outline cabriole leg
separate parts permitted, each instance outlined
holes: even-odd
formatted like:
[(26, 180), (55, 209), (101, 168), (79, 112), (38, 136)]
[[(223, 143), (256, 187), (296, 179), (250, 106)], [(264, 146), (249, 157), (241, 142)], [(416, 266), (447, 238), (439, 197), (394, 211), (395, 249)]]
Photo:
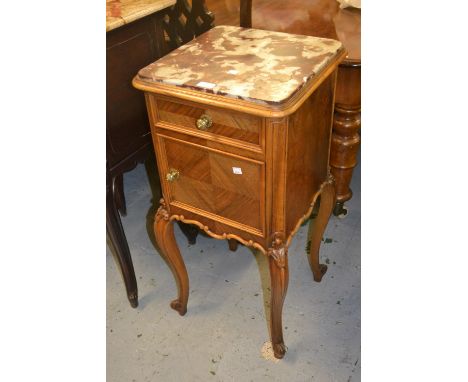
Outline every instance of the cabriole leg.
[(320, 282), (327, 269), (327, 265), (319, 263), (319, 251), (322, 238), (334, 206), (335, 200), (335, 190), (333, 177), (329, 176), (328, 180), (323, 187), (320, 196), (320, 207), (318, 213), (317, 218), (309, 224), (309, 242), (307, 247), (309, 248), (308, 260), (312, 271), (314, 280)]
[(189, 281), (185, 265), (174, 237), (173, 223), (169, 219), (169, 214), (165, 206), (165, 202), (161, 198), (161, 205), (156, 214), (154, 227), (156, 240), (159, 248), (171, 269), (174, 275), (178, 290), (178, 298), (172, 301), (170, 305), (173, 309), (177, 310), (181, 316), (186, 314), (189, 291)]
[(271, 339), (274, 356), (279, 359), (283, 358), (287, 349), (284, 343), (282, 325), (282, 310), (287, 290), (289, 277), (288, 270), (287, 248), (283, 243), (282, 239), (277, 236), (273, 242), (273, 247), (269, 249), (268, 253), (269, 259), (269, 264), (271, 283), (271, 302), (270, 307)]

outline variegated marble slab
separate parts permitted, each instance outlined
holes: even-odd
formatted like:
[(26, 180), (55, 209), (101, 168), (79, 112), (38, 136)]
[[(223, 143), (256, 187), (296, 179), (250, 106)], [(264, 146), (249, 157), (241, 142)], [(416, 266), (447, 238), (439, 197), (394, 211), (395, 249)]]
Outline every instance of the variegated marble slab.
[(336, 40), (231, 26), (217, 26), (195, 39), (139, 71), (137, 79), (149, 83), (162, 83), (232, 97), (263, 104), (281, 104), (288, 100), (310, 80), (321, 72), (333, 58), (343, 51), (342, 44)]
[(163, 9), (171, 6), (175, 4), (177, 0), (106, 0), (106, 32), (142, 18)]

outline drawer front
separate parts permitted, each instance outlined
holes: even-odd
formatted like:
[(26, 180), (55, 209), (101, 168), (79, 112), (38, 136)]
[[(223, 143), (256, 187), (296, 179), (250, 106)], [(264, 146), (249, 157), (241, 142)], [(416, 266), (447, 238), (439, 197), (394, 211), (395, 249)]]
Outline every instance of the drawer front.
[[(181, 103), (160, 99), (156, 99), (156, 108), (157, 112), (156, 121), (185, 129), (189, 132), (200, 134), (208, 139), (225, 138), (232, 141), (242, 142), (252, 146), (262, 146), (262, 118), (245, 114), (213, 108), (196, 107)], [(211, 121), (211, 126), (204, 131), (197, 127), (197, 121), (204, 115), (208, 117)]]
[[(169, 203), (231, 226), (240, 228), (263, 237), (264, 227), (264, 163), (211, 149), (206, 147), (181, 141), (164, 135), (158, 134), (159, 155), (162, 160), (160, 164), (161, 178)], [(172, 172), (173, 176), (168, 179), (166, 175)]]

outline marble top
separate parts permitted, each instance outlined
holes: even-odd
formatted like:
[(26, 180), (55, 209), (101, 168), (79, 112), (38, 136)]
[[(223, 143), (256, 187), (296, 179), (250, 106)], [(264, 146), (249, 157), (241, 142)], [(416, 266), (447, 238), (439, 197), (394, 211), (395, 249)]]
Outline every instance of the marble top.
[(177, 0), (106, 0), (106, 32), (139, 19), (175, 4)]
[(336, 55), (343, 50), (342, 44), (336, 40), (231, 26), (218, 26), (209, 31), (139, 71), (136, 79), (149, 83), (162, 83), (226, 96), (263, 104), (281, 104), (288, 100), (310, 80), (318, 75)]

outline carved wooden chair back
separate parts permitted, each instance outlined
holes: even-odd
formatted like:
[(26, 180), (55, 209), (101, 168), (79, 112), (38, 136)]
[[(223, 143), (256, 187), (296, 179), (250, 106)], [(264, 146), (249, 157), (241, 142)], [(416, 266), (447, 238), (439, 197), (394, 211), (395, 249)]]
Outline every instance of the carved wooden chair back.
[(176, 4), (167, 11), (163, 21), (163, 27), (164, 39), (167, 45), (162, 49), (167, 53), (190, 41), (195, 37), (214, 27), (214, 15), (206, 7), (205, 0), (192, 0), (190, 5), (189, 0), (177, 0)]
[(250, 28), (252, 27), (252, 0), (240, 0), (240, 25), (241, 27)]
[[(205, 0), (193, 0), (190, 2), (187, 0), (177, 0), (176, 4), (167, 11), (163, 23), (163, 29), (166, 45), (163, 49), (167, 53), (175, 49), (215, 26), (215, 17), (212, 12), (207, 9)], [(240, 27), (252, 28), (252, 0), (240, 0)]]

